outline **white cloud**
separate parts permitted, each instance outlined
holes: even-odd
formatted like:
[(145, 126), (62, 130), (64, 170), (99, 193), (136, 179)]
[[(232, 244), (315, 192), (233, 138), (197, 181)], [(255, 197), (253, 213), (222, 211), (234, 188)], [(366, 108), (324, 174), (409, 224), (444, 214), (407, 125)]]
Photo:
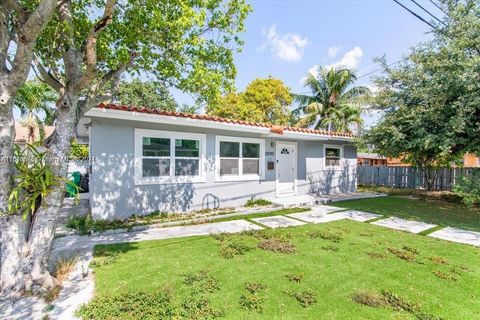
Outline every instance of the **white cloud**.
[(281, 35), (277, 33), (276, 26), (274, 25), (267, 29), (265, 27), (262, 31), (262, 35), (265, 39), (265, 41), (261, 47), (262, 50), (269, 48), (272, 53), (275, 57), (285, 61), (297, 62), (302, 58), (304, 53), (304, 49), (308, 43), (308, 39), (298, 34), (289, 33)]
[(334, 68), (341, 67), (352, 68), (356, 68), (359, 64), (364, 54), (363, 50), (359, 47), (357, 47), (359, 46), (355, 47), (351, 50), (345, 53), (343, 57), (339, 60), (328, 65), (326, 65), (326, 68)]
[(330, 59), (334, 59), (337, 55), (341, 48), (340, 46), (334, 45), (327, 49), (328, 56)]

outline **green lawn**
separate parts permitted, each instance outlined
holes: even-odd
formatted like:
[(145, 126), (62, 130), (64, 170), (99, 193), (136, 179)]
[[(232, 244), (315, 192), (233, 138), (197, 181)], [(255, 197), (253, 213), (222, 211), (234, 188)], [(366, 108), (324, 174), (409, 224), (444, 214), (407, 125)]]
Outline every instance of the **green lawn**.
[[(84, 319), (156, 319), (160, 318), (195, 319), (219, 317), (227, 319), (440, 319), (479, 319), (480, 252), (477, 248), (387, 229), (372, 225), (350, 221), (337, 221), (330, 223), (264, 231), (216, 237), (204, 236), (136, 243), (96, 246), (95, 251), (95, 267), (96, 297), (83, 312)], [(374, 307), (358, 304), (352, 300), (352, 295), (366, 290), (377, 297), (389, 297), (390, 305)], [(257, 247), (261, 243), (268, 248), (296, 249), (294, 253), (271, 252)], [(417, 305), (414, 312), (405, 311), (409, 306), (406, 302)], [(295, 297), (304, 302), (313, 303), (305, 308)], [(255, 295), (246, 290), (247, 283), (253, 283), (249, 288)], [(288, 280), (288, 274), (300, 282)], [(381, 295), (382, 289), (391, 293)]]
[(333, 203), (334, 206), (365, 211), (387, 215), (391, 215), (411, 219), (419, 220), (430, 223), (475, 231), (480, 231), (480, 208), (469, 208), (462, 204), (444, 201), (427, 199), (418, 199), (409, 197), (397, 196), (388, 196), (384, 197), (345, 201)]

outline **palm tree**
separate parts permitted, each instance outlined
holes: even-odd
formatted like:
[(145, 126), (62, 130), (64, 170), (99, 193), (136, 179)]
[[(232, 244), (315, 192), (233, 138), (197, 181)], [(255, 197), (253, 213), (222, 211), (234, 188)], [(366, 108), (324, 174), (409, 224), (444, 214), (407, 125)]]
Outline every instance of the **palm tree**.
[(294, 115), (300, 118), (296, 125), (300, 127), (310, 127), (316, 129), (323, 129), (351, 132), (350, 125), (354, 123), (361, 125), (361, 119), (360, 117), (361, 111), (355, 103), (358, 99), (369, 92), (368, 88), (361, 86), (352, 86), (356, 80), (356, 75), (351, 69), (345, 68), (330, 68), (332, 69), (321, 68), (316, 75), (309, 73), (305, 81), (305, 85), (312, 91), (312, 95), (308, 95), (298, 94), (294, 95), (295, 100), (299, 103), (299, 107), (292, 111)]
[(57, 94), (47, 85), (37, 81), (27, 81), (18, 91), (15, 100), (14, 105), (19, 109), (21, 118), (19, 122), (28, 128), (29, 136), (29, 143), (34, 143), (35, 128), (39, 128), (40, 140), (43, 140), (45, 135), (44, 124), (51, 125), (54, 123), (55, 115), (53, 104), (51, 104), (57, 100)]

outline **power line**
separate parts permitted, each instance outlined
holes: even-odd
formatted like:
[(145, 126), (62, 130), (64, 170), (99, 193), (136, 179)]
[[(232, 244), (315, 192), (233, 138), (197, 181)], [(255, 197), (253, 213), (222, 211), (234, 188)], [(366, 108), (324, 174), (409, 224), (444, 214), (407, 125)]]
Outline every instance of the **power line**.
[(431, 0), (428, 1), (431, 3), (441, 11), (448, 17), (448, 13), (443, 10), (444, 9), (440, 7), (435, 1)]
[[(357, 77), (357, 80), (365, 77), (377, 72), (384, 70), (384, 68), (382, 67), (362, 75)], [(404, 60), (402, 59), (396, 61), (386, 65), (388, 67), (389, 67), (402, 61)]]
[(425, 12), (435, 19), (439, 22), (445, 25), (446, 27), (446, 24), (441, 20), (434, 15), (426, 9), (416, 1), (414, 0), (409, 0), (412, 2), (422, 9)]
[(438, 29), (433, 25), (429, 22), (413, 11), (398, 1), (396, 0), (392, 0), (396, 3), (413, 15), (418, 19), (420, 20), (431, 27), (431, 28), (437, 30), (438, 32)]

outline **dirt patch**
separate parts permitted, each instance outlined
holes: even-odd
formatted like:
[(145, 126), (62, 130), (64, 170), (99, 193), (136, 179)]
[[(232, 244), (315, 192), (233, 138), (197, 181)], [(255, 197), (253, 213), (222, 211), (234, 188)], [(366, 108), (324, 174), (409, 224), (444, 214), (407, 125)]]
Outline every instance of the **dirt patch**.
[(370, 258), (375, 259), (385, 259), (386, 257), (386, 255), (380, 253), (372, 252), (368, 252), (366, 253)]
[(391, 247), (387, 249), (389, 250), (388, 251), (393, 254), (398, 258), (404, 260), (408, 262), (415, 262), (416, 260), (416, 255), (413, 253), (409, 251), (402, 249), (400, 249)]
[(258, 245), (259, 248), (263, 250), (289, 254), (292, 254), (296, 252), (296, 246), (293, 244), (286, 242), (282, 240), (274, 239), (268, 239), (261, 241)]
[(431, 256), (433, 257), (429, 257), (429, 260), (436, 264), (443, 265), (447, 265), (450, 263), (446, 259), (440, 256)]

